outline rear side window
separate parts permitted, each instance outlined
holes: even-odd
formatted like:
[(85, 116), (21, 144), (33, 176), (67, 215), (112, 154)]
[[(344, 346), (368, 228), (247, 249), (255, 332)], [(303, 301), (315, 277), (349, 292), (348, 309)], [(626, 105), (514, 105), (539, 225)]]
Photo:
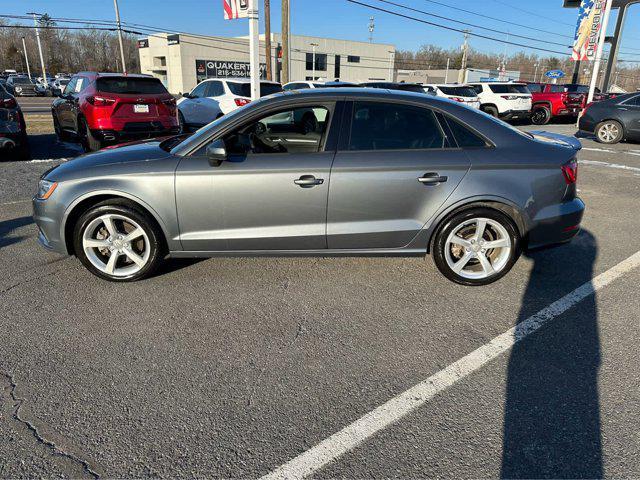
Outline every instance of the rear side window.
[(477, 95), (476, 91), (472, 87), (452, 86), (440, 86), (439, 88), (443, 93), (447, 95), (451, 95), (463, 97), (476, 97)]
[(527, 86), (519, 84), (493, 84), (488, 86), (493, 93), (502, 94), (506, 93), (519, 94), (529, 94), (530, 92)]
[(483, 139), (468, 128), (457, 121), (447, 116), (446, 120), (454, 136), (457, 143), (460, 148), (471, 148), (486, 147), (487, 145)]
[(445, 144), (445, 137), (435, 116), (431, 110), (419, 107), (378, 102), (356, 102), (354, 105), (349, 150), (379, 150), (436, 149), (443, 148)]
[(97, 79), (96, 86), (98, 92), (118, 94), (164, 94), (168, 93), (165, 87), (158, 79), (152, 78), (138, 78), (116, 77), (103, 77)]
[[(246, 97), (251, 97), (251, 87), (250, 83), (227, 82), (227, 85), (231, 92), (235, 95)], [(282, 88), (279, 84), (274, 84), (266, 82), (260, 82), (260, 97), (283, 91)]]
[(212, 97), (219, 96), (224, 94), (224, 88), (221, 82), (219, 81), (210, 81), (212, 82), (207, 82), (208, 86), (206, 93), (207, 98), (208, 97)]
[(535, 93), (541, 93), (543, 90), (543, 86), (539, 84), (528, 84), (527, 88), (528, 88), (530, 92)]
[(470, 85), (471, 88), (478, 94), (482, 93), (483, 92), (483, 88), (482, 85)]

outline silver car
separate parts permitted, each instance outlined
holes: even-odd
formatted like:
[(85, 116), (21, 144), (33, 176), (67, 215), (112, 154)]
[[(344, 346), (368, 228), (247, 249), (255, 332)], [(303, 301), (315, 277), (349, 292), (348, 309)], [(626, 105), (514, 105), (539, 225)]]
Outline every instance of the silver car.
[(567, 242), (578, 232), (585, 204), (576, 196), (577, 154), (581, 144), (575, 139), (540, 132), (532, 134), (522, 132), (490, 116), (445, 99), (407, 92), (356, 88), (322, 88), (271, 95), (217, 120), (192, 135), (152, 140), (87, 154), (44, 173), (32, 206), (41, 244), (54, 251), (77, 256), (93, 274), (112, 281), (132, 281), (151, 275), (166, 257), (205, 257), (238, 255), (377, 256), (421, 256), (431, 253), (439, 270), (448, 278), (464, 285), (483, 285), (499, 279), (510, 270), (522, 250)]

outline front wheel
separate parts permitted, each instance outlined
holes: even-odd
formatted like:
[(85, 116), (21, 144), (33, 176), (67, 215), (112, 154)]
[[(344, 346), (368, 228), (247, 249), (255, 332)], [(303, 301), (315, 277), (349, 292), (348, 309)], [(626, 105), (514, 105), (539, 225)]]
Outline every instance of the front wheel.
[(433, 255), (436, 266), (447, 278), (462, 285), (475, 286), (486, 285), (498, 280), (508, 273), (520, 255), (520, 237), (517, 228), (509, 217), (498, 211), (485, 208), (476, 208), (459, 213), (450, 218), (437, 232), (433, 247)]
[(127, 204), (105, 203), (99, 204), (82, 215), (74, 228), (74, 247), (76, 255), (88, 270), (95, 275), (106, 280), (122, 282), (139, 280), (152, 274), (162, 262), (163, 252), (162, 234), (152, 220), (146, 214)]
[(610, 120), (599, 123), (595, 130), (596, 137), (599, 142), (607, 144), (612, 144), (617, 143), (621, 141), (624, 133), (622, 125), (618, 122), (613, 120)]

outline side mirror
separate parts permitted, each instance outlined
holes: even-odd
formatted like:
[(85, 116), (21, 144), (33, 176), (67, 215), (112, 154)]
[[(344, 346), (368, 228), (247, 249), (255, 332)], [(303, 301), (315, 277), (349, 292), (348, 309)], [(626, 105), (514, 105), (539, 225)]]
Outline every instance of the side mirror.
[(227, 154), (225, 145), (223, 139), (216, 139), (207, 146), (206, 151), (206, 155), (208, 158), (211, 166), (220, 166), (222, 162), (227, 160)]
[(183, 93), (182, 95), (183, 97), (188, 99), (193, 97), (189, 94), (191, 93), (186, 92), (188, 93)]

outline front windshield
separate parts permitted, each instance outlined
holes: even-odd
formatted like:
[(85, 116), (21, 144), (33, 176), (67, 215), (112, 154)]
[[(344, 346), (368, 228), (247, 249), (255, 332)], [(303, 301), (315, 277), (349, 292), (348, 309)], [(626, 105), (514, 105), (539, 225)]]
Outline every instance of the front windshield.
[(33, 82), (27, 77), (14, 77), (12, 81), (13, 81), (14, 84), (32, 84)]

